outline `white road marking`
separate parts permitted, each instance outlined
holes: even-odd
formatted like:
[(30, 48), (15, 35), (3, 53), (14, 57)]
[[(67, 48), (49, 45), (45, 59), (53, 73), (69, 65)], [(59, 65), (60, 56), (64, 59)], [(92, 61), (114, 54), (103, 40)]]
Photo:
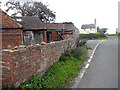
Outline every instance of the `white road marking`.
[[(95, 52), (98, 46), (104, 41), (106, 40), (102, 40), (102, 41), (98, 43), (95, 47), (89, 60), (87, 61), (90, 63), (92, 58), (93, 58)], [(88, 63), (85, 68), (89, 66)]]
[(81, 73), (80, 77), (81, 79), (84, 75), (85, 71), (83, 69), (83, 73)]
[(91, 59), (89, 59), (88, 62), (91, 62)]
[(95, 50), (94, 48), (93, 52), (95, 53), (96, 48)]
[(92, 52), (92, 57), (94, 55)]
[(90, 58), (91, 60), (93, 56), (91, 56)]
[(89, 67), (89, 64), (88, 64), (84, 67), (87, 68)]
[[(78, 80), (75, 80), (76, 82), (75, 82), (76, 84), (74, 84), (74, 86), (72, 88), (77, 88), (80, 81), (80, 82), (84, 75), (86, 70), (90, 66), (90, 62), (91, 62), (92, 58), (98, 46), (100, 45), (100, 43), (102, 43), (104, 41), (103, 40), (96, 45), (90, 58), (89, 57), (88, 64), (84, 67), (84, 70), (81, 71), (81, 73), (79, 73), (78, 78), (75, 79), (78, 79)], [(81, 76), (79, 77), (79, 76)], [(105, 41), (105, 40), (104, 40)], [(79, 78), (79, 79), (78, 78)], [(79, 80), (79, 81), (78, 81)]]

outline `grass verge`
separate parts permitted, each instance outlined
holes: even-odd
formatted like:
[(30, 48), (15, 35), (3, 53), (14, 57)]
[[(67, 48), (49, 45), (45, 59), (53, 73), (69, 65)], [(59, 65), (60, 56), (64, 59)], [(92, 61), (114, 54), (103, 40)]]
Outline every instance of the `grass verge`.
[(109, 34), (106, 36), (117, 36), (117, 34)]
[(116, 34), (109, 34), (106, 36), (111, 36), (120, 37), (120, 33)]
[(21, 89), (30, 88), (38, 88), (36, 89), (43, 88), (53, 88), (64, 87), (69, 84), (70, 84), (72, 79), (76, 76), (79, 70), (81, 65), (84, 60), (87, 53), (87, 49), (86, 46), (80, 46), (82, 47), (75, 48), (75, 49), (68, 52), (66, 52), (60, 57), (60, 61), (56, 63), (54, 63), (52, 67), (46, 71), (46, 73), (40, 78), (36, 76), (32, 75), (34, 76), (31, 76), (29, 80), (22, 84), (20, 86)]
[(103, 37), (101, 38), (95, 38), (90, 40), (98, 40), (107, 39), (109, 37)]

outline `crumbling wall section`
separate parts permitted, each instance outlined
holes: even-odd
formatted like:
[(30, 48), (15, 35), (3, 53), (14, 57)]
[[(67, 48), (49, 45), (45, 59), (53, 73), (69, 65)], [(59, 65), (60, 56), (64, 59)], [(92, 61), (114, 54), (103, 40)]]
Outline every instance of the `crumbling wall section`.
[(49, 43), (38, 45), (30, 46), (20, 50), (2, 50), (2, 81), (3, 85), (14, 84), (16, 88), (17, 87), (23, 82), (29, 79), (30, 76), (34, 74), (35, 75), (40, 76), (44, 74), (46, 70), (52, 66), (52, 64), (58, 61), (61, 54), (68, 50), (70, 50), (76, 47), (77, 45), (76, 41), (75, 39), (71, 39), (69, 40), (65, 40)]

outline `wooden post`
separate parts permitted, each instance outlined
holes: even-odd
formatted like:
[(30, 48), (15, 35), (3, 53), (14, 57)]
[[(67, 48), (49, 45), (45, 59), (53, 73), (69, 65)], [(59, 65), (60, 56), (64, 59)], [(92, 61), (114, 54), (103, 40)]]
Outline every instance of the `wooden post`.
[(47, 42), (47, 38), (46, 31), (44, 31), (44, 36), (43, 41), (46, 42)]

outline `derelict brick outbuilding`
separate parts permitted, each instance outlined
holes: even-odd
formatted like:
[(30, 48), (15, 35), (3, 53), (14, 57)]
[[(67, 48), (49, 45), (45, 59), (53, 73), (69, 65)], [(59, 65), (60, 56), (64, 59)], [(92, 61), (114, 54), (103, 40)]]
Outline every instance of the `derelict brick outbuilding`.
[(0, 20), (2, 21), (0, 21), (2, 25), (1, 26), (1, 30), (0, 34), (2, 39), (2, 49), (5, 49), (9, 46), (7, 45), (11, 45), (8, 47), (14, 48), (15, 46), (22, 45), (22, 40), (23, 42), (22, 37), (22, 30), (20, 25), (14, 20), (5, 13), (4, 12), (0, 10), (1, 19)]
[[(2, 82), (3, 86), (9, 85), (10, 84), (14, 84), (16, 88), (17, 87), (23, 82), (27, 80), (28, 80), (31, 75), (35, 75), (40, 76), (44, 74), (46, 70), (52, 66), (53, 64), (59, 60), (59, 58), (65, 51), (70, 50), (76, 47), (78, 43), (77, 43), (79, 40), (79, 32), (77, 28), (72, 24), (54, 23), (44, 23), (40, 22), (38, 18), (35, 17), (30, 19), (28, 19), (32, 21), (30, 22), (26, 20), (26, 24), (23, 20), (22, 29), (19, 24), (6, 14), (4, 12), (0, 12), (2, 13), (2, 32), (0, 35), (2, 35), (3, 47), (3, 49), (8, 47), (6, 46), (11, 45), (12, 49), (13, 48), (22, 44), (23, 45), (27, 43), (28, 45), (31, 44), (36, 44), (38, 43), (38, 45), (32, 45), (28, 47), (20, 49), (15, 49), (11, 50), (11, 49), (2, 50)], [(43, 41), (48, 42), (54, 41), (58, 41), (58, 42), (42, 44), (39, 44), (39, 43)], [(61, 39), (65, 39), (66, 40), (61, 40)], [(25, 41), (30, 41), (28, 42)], [(51, 37), (52, 35), (52, 39)]]
[(45, 23), (41, 22), (41, 21), (38, 17), (34, 17), (29, 16), (25, 17), (18, 18), (21, 19), (21, 22), (20, 22), (23, 28), (23, 35), (24, 45), (29, 46), (27, 45), (39, 44), (44, 41), (45, 42), (47, 43), (55, 41), (59, 41), (65, 39), (70, 39), (74, 37), (74, 33), (76, 28), (75, 27), (73, 24), (69, 24), (57, 23)]

